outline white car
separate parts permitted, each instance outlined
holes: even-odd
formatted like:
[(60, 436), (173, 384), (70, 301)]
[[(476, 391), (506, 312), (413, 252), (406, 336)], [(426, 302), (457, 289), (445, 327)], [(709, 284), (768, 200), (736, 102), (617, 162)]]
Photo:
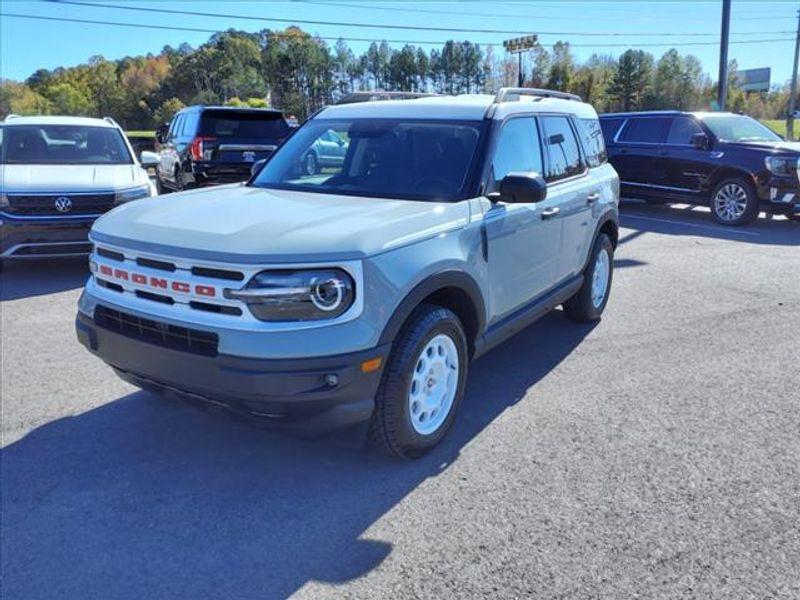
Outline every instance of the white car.
[(124, 202), (155, 195), (156, 191), (145, 168), (157, 165), (158, 156), (151, 152), (142, 152), (141, 161), (137, 158), (121, 128), (110, 118), (101, 119), (58, 116), (23, 117), (11, 115), (0, 124), (0, 260), (40, 258), (88, 254), (91, 248), (87, 235), (94, 221), (104, 213)]

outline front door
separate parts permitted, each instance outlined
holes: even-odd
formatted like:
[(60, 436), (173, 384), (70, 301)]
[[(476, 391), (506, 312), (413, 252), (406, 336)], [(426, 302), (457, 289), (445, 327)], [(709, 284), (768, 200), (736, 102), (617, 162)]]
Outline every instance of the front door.
[[(511, 314), (554, 286), (558, 277), (558, 259), (561, 251), (562, 223), (557, 210), (558, 198), (537, 203), (519, 204), (499, 202), (493, 204), (484, 198), (484, 224), (487, 242), (491, 321), (496, 321)], [(530, 115), (508, 119), (502, 127), (493, 155), (488, 193), (497, 190), (503, 177), (510, 172), (543, 172), (542, 152), (536, 119)]]
[(675, 188), (677, 193), (696, 196), (701, 194), (705, 184), (716, 166), (712, 158), (710, 149), (695, 148), (692, 143), (692, 136), (697, 133), (704, 133), (700, 125), (692, 116), (678, 116), (673, 119), (667, 140), (668, 156), (661, 161), (658, 166), (665, 174), (665, 185)]

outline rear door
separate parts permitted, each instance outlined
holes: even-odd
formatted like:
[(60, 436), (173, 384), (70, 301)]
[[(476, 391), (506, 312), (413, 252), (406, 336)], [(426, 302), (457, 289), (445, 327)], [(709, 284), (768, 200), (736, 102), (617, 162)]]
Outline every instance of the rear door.
[(185, 113), (180, 113), (172, 119), (166, 138), (159, 151), (159, 172), (160, 178), (174, 184), (175, 180), (175, 167), (179, 159), (177, 152), (178, 138), (179, 132), (183, 125), (185, 117)]
[[(484, 225), (487, 238), (491, 313), (493, 322), (500, 319), (529, 303), (555, 285), (558, 277), (558, 260), (561, 250), (562, 222), (553, 212), (557, 202), (549, 199), (538, 203), (491, 203), (484, 198)], [(493, 152), (487, 194), (497, 190), (504, 176), (511, 172), (544, 172), (544, 163), (537, 119), (532, 116), (518, 116), (507, 119), (498, 134), (496, 146)]]
[(237, 166), (249, 174), (250, 165), (254, 162), (269, 156), (289, 133), (289, 127), (280, 112), (264, 111), (206, 110), (202, 114), (198, 136), (203, 137), (203, 162), (214, 163), (218, 166)]
[(621, 182), (626, 190), (635, 194), (658, 195), (659, 189), (667, 183), (662, 169), (658, 168), (661, 156), (667, 152), (666, 141), (672, 120), (671, 116), (643, 116), (641, 117), (630, 117), (618, 136), (617, 150), (624, 158), (624, 168), (618, 171)]

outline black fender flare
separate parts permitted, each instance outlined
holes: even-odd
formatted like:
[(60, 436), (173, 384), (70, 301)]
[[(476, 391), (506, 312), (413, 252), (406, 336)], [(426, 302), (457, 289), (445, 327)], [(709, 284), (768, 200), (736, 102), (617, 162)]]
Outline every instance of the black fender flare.
[[(416, 285), (403, 299), (396, 308), (384, 328), (379, 341), (378, 345), (394, 341), (402, 327), (417, 307), (421, 304), (424, 299), (438, 291), (450, 288), (455, 288), (465, 293), (473, 305), (476, 321), (474, 334), (476, 339), (481, 335), (485, 327), (485, 306), (481, 289), (473, 277), (463, 271), (455, 270), (448, 270), (435, 273), (429, 276)], [(470, 340), (470, 346), (476, 340)]]
[(611, 239), (615, 249), (618, 241), (618, 233), (620, 225), (618, 214), (611, 210), (608, 210), (599, 218), (593, 236), (591, 245), (583, 266), (582, 273), (588, 267), (592, 254), (592, 250), (603, 228), (609, 223), (611, 223), (617, 233), (617, 240)]

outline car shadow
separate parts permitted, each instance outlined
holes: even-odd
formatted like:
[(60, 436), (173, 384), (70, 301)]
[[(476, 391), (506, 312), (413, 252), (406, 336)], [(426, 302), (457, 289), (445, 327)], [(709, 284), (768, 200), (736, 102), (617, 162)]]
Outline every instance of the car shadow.
[[(3, 476), (4, 587), (8, 597), (41, 598), (279, 598), (288, 596), (310, 581), (341, 583), (371, 572), (392, 553), (392, 543), (371, 537), (367, 530), (427, 479), (439, 475), (458, 459), (462, 448), (568, 356), (592, 329), (592, 325), (573, 325), (555, 311), (473, 364), (467, 391), (458, 420), (443, 444), (421, 460), (404, 462), (330, 440), (305, 441), (195, 409), (184, 403), (160, 399), (146, 392), (136, 392), (87, 412), (43, 425), (1, 451)], [(535, 393), (524, 401), (536, 403)]]
[(89, 274), (87, 259), (83, 257), (48, 260), (21, 260), (4, 262), (0, 278), (0, 300), (7, 301), (55, 293), (75, 289), (83, 286)]
[[(800, 246), (800, 224), (785, 217), (761, 213), (759, 217), (753, 224), (743, 227), (732, 227), (719, 224), (714, 220), (707, 207), (679, 204), (648, 204), (632, 199), (626, 199), (621, 202), (621, 226), (636, 232), (629, 235), (632, 240), (638, 232), (649, 232), (673, 235), (698, 236), (764, 245)], [(627, 239), (621, 239), (619, 243), (624, 243)]]

